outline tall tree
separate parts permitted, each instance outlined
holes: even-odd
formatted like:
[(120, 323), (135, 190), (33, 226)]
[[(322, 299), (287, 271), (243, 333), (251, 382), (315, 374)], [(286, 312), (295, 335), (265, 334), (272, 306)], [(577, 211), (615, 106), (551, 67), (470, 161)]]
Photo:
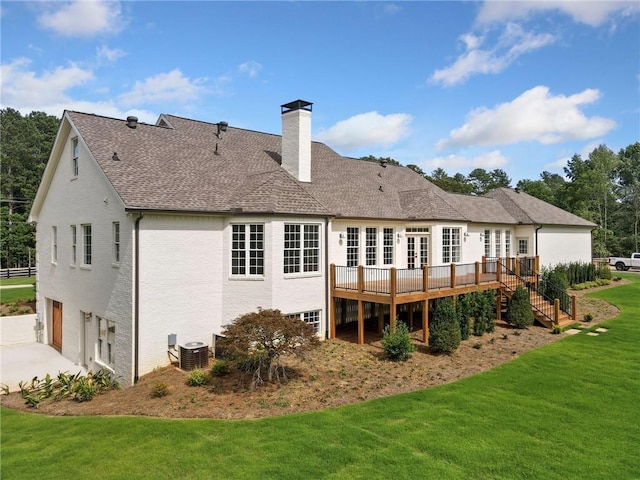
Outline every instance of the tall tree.
[(467, 177), (469, 182), (473, 187), (473, 194), (482, 195), (497, 188), (503, 187), (510, 188), (511, 184), (511, 180), (506, 173), (501, 169), (494, 169), (493, 171), (489, 172), (481, 168), (477, 168), (471, 171)]
[(29, 211), (52, 147), (59, 123), (57, 118), (41, 112), (33, 112), (23, 117), (17, 110), (8, 108), (0, 110), (0, 136), (2, 140), (0, 151), (0, 169), (2, 180), (0, 187), (0, 257), (2, 266), (26, 265), (29, 260), (29, 253), (35, 246), (33, 228), (26, 223)]
[(638, 252), (640, 243), (639, 233), (640, 227), (640, 141), (620, 150), (618, 157), (619, 161), (617, 173), (619, 179), (617, 192), (620, 200), (620, 213), (619, 218), (623, 237), (625, 233), (631, 233), (631, 241), (623, 242), (623, 248), (633, 249), (634, 252)]

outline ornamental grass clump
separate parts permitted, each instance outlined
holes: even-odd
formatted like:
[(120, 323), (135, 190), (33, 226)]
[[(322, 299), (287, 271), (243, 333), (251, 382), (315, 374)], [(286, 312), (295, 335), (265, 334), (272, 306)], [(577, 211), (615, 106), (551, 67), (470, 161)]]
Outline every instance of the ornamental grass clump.
[(411, 358), (412, 354), (417, 348), (413, 343), (410, 337), (410, 332), (405, 322), (397, 321), (396, 328), (392, 331), (389, 325), (385, 326), (381, 343), (386, 357), (388, 360), (395, 361), (405, 361)]

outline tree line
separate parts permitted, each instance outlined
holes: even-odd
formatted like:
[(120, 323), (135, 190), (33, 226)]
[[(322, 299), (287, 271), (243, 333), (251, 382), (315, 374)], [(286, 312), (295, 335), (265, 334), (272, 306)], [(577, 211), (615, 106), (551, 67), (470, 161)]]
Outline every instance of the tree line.
[[(543, 170), (538, 179), (524, 179), (517, 182), (516, 188), (593, 222), (599, 226), (594, 230), (593, 245), (593, 257), (622, 256), (639, 251), (640, 209), (640, 142), (635, 142), (615, 153), (605, 145), (598, 146), (584, 159), (578, 154), (573, 155), (564, 169), (565, 176)], [(0, 261), (2, 268), (35, 264), (35, 228), (26, 221), (55, 139), (60, 119), (42, 112), (32, 112), (24, 116), (16, 110), (7, 108), (0, 110), (0, 171), (2, 179), (0, 186)], [(427, 174), (418, 165), (406, 165), (447, 192), (482, 195), (495, 188), (502, 187), (512, 188), (512, 179), (502, 169), (486, 170), (478, 167), (466, 175), (459, 173), (450, 176), (442, 167)], [(368, 156), (360, 159), (396, 165), (401, 164), (392, 158)]]
[[(596, 146), (585, 158), (575, 153), (564, 168), (564, 176), (546, 171), (542, 172), (538, 179), (523, 179), (518, 181), (515, 188), (597, 224), (593, 234), (592, 255), (597, 258), (612, 256), (629, 256), (631, 252), (638, 252), (640, 247), (640, 142), (635, 142), (615, 153), (605, 145)], [(498, 187), (513, 188), (512, 180), (503, 169), (486, 170), (482, 168), (476, 168), (467, 175), (459, 173), (450, 176), (443, 168), (438, 168), (427, 174), (418, 165), (407, 166), (444, 190), (453, 193), (482, 195)], [(389, 164), (400, 164), (393, 159), (368, 156), (360, 159), (370, 161), (383, 161)]]

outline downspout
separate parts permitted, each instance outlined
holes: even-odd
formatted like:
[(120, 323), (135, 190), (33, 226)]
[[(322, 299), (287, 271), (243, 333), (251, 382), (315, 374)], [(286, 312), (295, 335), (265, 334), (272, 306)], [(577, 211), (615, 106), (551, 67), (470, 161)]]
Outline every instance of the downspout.
[(543, 226), (541, 225), (535, 228), (535, 256), (538, 256), (538, 232)]
[(139, 378), (139, 318), (140, 304), (139, 300), (140, 282), (139, 266), (140, 262), (139, 233), (139, 226), (140, 222), (144, 216), (144, 212), (140, 212), (135, 222), (135, 267), (134, 290), (135, 299), (134, 306), (134, 384), (138, 382)]

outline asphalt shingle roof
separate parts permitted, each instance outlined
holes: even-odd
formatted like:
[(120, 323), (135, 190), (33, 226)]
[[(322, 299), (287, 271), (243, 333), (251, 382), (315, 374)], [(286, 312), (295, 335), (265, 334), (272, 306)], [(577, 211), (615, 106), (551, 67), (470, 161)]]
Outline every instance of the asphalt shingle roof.
[[(158, 126), (139, 123), (136, 129), (129, 128), (124, 120), (76, 112), (65, 112), (128, 209), (214, 213), (233, 212), (328, 216), (370, 219), (443, 220), (504, 224), (535, 223), (589, 226), (593, 224), (523, 193), (518, 194), (508, 189), (499, 189), (484, 197), (465, 196), (447, 193), (408, 168), (342, 157), (323, 143), (311, 142), (311, 183), (301, 183), (281, 167), (281, 136), (231, 127), (218, 138), (218, 125), (162, 114)], [(121, 161), (111, 159), (115, 151)]]

